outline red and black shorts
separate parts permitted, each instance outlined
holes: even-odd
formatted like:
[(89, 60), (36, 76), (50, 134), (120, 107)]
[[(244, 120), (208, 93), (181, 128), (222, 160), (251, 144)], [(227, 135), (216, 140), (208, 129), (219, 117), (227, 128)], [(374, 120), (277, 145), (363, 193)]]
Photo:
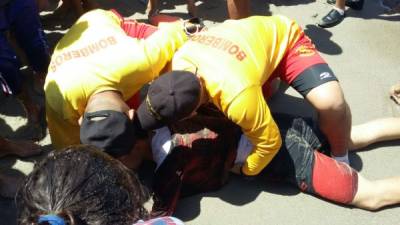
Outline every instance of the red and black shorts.
[(302, 191), (316, 195), (335, 202), (346, 204), (350, 203), (353, 199), (357, 191), (358, 186), (358, 175), (356, 171), (346, 164), (337, 162), (332, 158), (326, 155), (330, 155), (329, 144), (318, 130), (315, 122), (301, 118), (293, 118), (293, 116), (280, 114), (281, 115), (274, 115), (275, 121), (278, 123), (283, 141), (281, 149), (264, 171), (269, 176), (274, 179), (279, 179), (295, 185)]
[[(310, 90), (322, 84), (332, 81), (336, 81), (338, 80), (326, 62), (319, 54), (311, 40), (303, 33), (296, 43), (285, 55), (278, 66), (273, 73), (269, 80), (270, 81), (275, 78), (279, 77), (283, 81), (291, 86), (298, 91), (301, 95), (306, 96)], [(268, 85), (262, 88), (267, 90)]]

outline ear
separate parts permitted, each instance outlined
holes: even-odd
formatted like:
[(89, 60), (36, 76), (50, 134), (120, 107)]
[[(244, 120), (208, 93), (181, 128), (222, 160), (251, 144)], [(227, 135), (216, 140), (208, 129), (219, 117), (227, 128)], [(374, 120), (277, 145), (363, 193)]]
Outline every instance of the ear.
[(131, 121), (133, 121), (135, 113), (135, 110), (133, 109), (129, 109), (128, 112), (128, 117), (129, 117)]

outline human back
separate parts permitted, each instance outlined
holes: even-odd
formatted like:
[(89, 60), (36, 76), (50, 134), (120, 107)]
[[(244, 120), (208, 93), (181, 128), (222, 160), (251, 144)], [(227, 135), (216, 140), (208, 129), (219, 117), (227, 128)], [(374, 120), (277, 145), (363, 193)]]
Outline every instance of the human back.
[(277, 67), (287, 50), (291, 48), (299, 37), (302, 32), (299, 27), (294, 21), (282, 16), (255, 16), (244, 19), (238, 20), (228, 20), (221, 24), (210, 28), (195, 35), (178, 50), (173, 59), (173, 70), (185, 70), (189, 67), (194, 66), (198, 67), (198, 74), (203, 78), (209, 87), (210, 95), (214, 96), (222, 90), (230, 90), (231, 95), (226, 97), (226, 101), (230, 100), (238, 93), (247, 87), (257, 85), (262, 85)]
[[(127, 36), (121, 26), (120, 18), (111, 11), (99, 10), (95, 10), (84, 15), (72, 26), (70, 31), (60, 40), (55, 49), (49, 68), (49, 72), (45, 86), (46, 94), (49, 93), (48, 102), (50, 106), (55, 109), (59, 107), (51, 98), (55, 96), (59, 99), (52, 86), (57, 86), (59, 93), (67, 104), (73, 111), (82, 113), (89, 97), (93, 94), (106, 90), (119, 90), (126, 101), (141, 88), (141, 86), (153, 78), (155, 74), (151, 68), (143, 69), (138, 70), (139, 65), (147, 64), (145, 57), (138, 57), (144, 55), (143, 46), (139, 44), (140, 40)], [(65, 115), (65, 117), (72, 117), (72, 115)]]

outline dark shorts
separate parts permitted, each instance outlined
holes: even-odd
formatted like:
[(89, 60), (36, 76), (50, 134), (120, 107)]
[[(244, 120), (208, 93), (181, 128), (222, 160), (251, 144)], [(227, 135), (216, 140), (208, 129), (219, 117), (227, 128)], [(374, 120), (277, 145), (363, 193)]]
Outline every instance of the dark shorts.
[(331, 81), (338, 81), (338, 80), (332, 71), (327, 64), (318, 64), (311, 66), (305, 70), (296, 77), (291, 84), (292, 87), (296, 90), (304, 97), (314, 88)]
[[(296, 43), (285, 55), (276, 69), (270, 77), (269, 81), (279, 77), (283, 81), (295, 89), (304, 96), (306, 96), (310, 90), (324, 83), (331, 81), (338, 81), (334, 74), (325, 61), (319, 54), (311, 40), (303, 33), (302, 35)], [(264, 93), (269, 93), (267, 89), (269, 88), (268, 81), (267, 84), (263, 86)]]
[(357, 172), (347, 165), (343, 163), (339, 163), (330, 157), (329, 145), (316, 126), (311, 120), (300, 118), (292, 118), (288, 115), (275, 115), (274, 117), (280, 129), (283, 141), (281, 149), (264, 171), (267, 175), (276, 180), (277, 179), (288, 182), (296, 186), (302, 191), (320, 196), (324, 198), (335, 202), (348, 204), (352, 201), (357, 191), (358, 177)]

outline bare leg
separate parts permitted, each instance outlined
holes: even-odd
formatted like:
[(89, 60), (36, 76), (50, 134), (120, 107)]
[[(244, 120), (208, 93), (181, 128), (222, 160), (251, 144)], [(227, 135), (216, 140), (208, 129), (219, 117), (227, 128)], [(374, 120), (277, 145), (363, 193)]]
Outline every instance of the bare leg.
[(149, 0), (147, 8), (146, 12), (147, 11), (148, 18), (150, 18), (155, 15), (158, 14), (159, 8), (159, 0)]
[(369, 145), (373, 143), (384, 141), (400, 139), (400, 117), (390, 117), (388, 118), (383, 118), (374, 120), (363, 124), (357, 125), (352, 127), (351, 136), (351, 140), (349, 144), (349, 148), (353, 150), (359, 149)]
[(314, 107), (317, 110), (319, 118), (319, 124), (321, 131), (325, 134), (330, 144), (333, 157), (334, 156), (342, 156), (347, 154), (348, 144), (348, 140), (350, 140), (351, 124), (351, 113), (349, 107), (345, 101), (344, 96), (339, 83), (335, 81), (331, 81), (323, 84), (313, 89), (307, 94), (306, 98)]
[(336, 7), (340, 9), (345, 10), (345, 0), (336, 0), (335, 7)]
[(229, 18), (232, 19), (241, 19), (250, 16), (250, 0), (227, 0), (227, 5)]
[(18, 98), (21, 102), (24, 108), (25, 113), (28, 120), (28, 124), (35, 125), (39, 124), (40, 122), (40, 117), (41, 107), (39, 104), (35, 103), (33, 99), (31, 97), (25, 87), (22, 92), (17, 96)]
[(400, 177), (396, 177), (378, 180), (374, 181), (370, 181), (363, 177), (359, 173), (358, 180), (358, 189), (356, 194), (351, 204), (364, 209), (371, 210), (376, 210), (386, 206), (400, 203)]
[(41, 153), (41, 151), (40, 146), (36, 144), (32, 141), (27, 141), (23, 140), (19, 141), (11, 141), (0, 137), (0, 157), (3, 157), (7, 155), (16, 155), (21, 157), (25, 157), (35, 155)]
[(188, 14), (192, 17), (197, 17), (197, 11), (195, 3), (195, 0), (187, 0), (187, 6)]

